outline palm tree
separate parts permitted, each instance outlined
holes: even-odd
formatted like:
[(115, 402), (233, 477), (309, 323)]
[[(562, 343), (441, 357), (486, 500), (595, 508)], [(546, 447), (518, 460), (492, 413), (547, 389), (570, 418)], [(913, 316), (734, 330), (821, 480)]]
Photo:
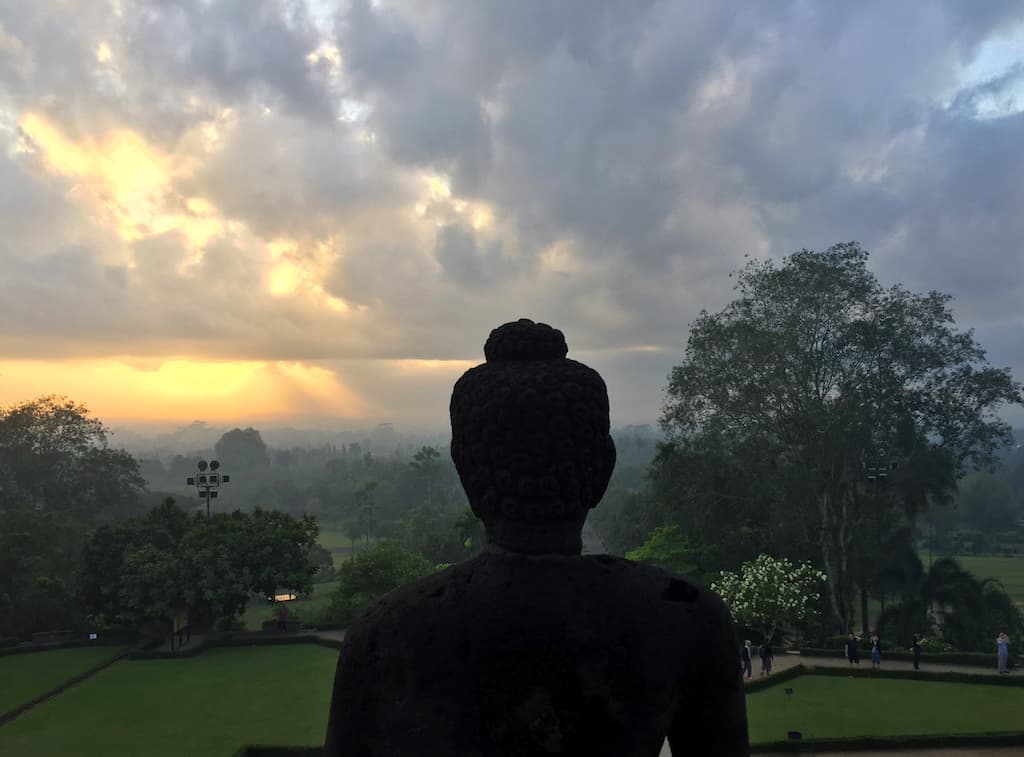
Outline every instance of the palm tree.
[(1024, 630), (1024, 619), (1000, 583), (994, 578), (979, 579), (963, 568), (955, 558), (945, 557), (936, 561), (927, 573), (922, 572), (915, 578), (912, 570), (905, 574), (908, 581), (900, 603), (883, 611), (879, 619), (880, 634), (887, 637), (907, 639), (934, 626), (938, 626), (944, 641), (961, 651), (991, 651), (992, 641), (1001, 630), (1017, 636)]

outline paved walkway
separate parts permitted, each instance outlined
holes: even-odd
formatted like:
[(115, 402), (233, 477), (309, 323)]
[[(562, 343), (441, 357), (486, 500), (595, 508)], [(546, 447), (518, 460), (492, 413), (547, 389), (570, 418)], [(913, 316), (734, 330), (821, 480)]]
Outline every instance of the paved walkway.
[[(929, 749), (905, 751), (887, 751), (883, 750), (866, 752), (821, 752), (803, 751), (799, 753), (802, 757), (815, 757), (819, 755), (831, 757), (869, 757), (873, 755), (882, 755), (886, 757), (1022, 757), (1024, 753), (1024, 747), (992, 747), (990, 748), (969, 748)], [(761, 753), (762, 757), (792, 757), (793, 753)], [(659, 757), (672, 757), (666, 745)]]
[[(799, 664), (803, 664), (807, 667), (850, 668), (871, 669), (870, 658), (864, 658), (859, 665), (851, 666), (846, 658), (839, 653), (834, 657), (803, 657), (798, 654), (782, 653), (774, 658), (773, 671), (780, 672)], [(998, 676), (995, 655), (993, 655), (993, 664), (987, 667), (959, 665), (947, 663), (939, 663), (922, 660), (920, 672), (951, 672)], [(883, 655), (882, 670), (913, 670), (913, 662), (896, 660), (886, 661)], [(758, 675), (759, 661), (755, 665), (754, 672), (755, 680)], [(1018, 675), (1021, 673), (1011, 673), (1011, 675)]]

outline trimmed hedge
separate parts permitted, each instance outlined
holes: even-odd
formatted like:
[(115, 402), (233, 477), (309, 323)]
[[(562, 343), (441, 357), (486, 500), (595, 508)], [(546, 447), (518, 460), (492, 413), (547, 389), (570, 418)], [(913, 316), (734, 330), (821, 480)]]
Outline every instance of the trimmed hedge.
[(804, 672), (817, 676), (854, 677), (925, 680), (937, 682), (961, 683), (985, 685), (1017, 687), (1024, 686), (1024, 679), (1019, 676), (1006, 676), (991, 674), (979, 674), (948, 671), (927, 671), (832, 667), (814, 667)]
[(837, 739), (821, 739), (791, 740), (761, 743), (751, 746), (751, 753), (777, 752), (796, 753), (813, 751), (820, 752), (870, 751), (904, 749), (968, 748), (987, 747), (1018, 746), (1024, 745), (1024, 731), (969, 734), (938, 734), (883, 737), (866, 736)]
[(793, 679), (802, 675), (812, 672), (802, 664), (797, 665), (766, 677), (758, 678), (745, 683), (745, 692), (750, 693), (754, 693)]
[[(955, 652), (943, 652), (941, 653), (921, 653), (921, 663), (927, 662), (997, 668), (997, 653)], [(801, 656), (812, 657), (825, 657), (846, 659), (844, 650), (838, 650), (819, 648), (802, 648), (800, 652)], [(882, 654), (882, 660), (907, 661), (913, 661), (913, 653), (908, 651), (887, 651), (883, 649)], [(1010, 667), (1016, 666), (1017, 661), (1012, 654), (1010, 658)], [(871, 656), (862, 654), (860, 659), (869, 661)]]
[(334, 639), (329, 639), (307, 634), (284, 636), (268, 636), (256, 634), (251, 636), (239, 636), (231, 635), (220, 638), (209, 638), (197, 644), (182, 651), (152, 651), (136, 650), (128, 654), (128, 658), (132, 660), (167, 659), (176, 659), (193, 657), (210, 648), (249, 646), (266, 646), (296, 644), (315, 644), (329, 648), (340, 650), (342, 642)]

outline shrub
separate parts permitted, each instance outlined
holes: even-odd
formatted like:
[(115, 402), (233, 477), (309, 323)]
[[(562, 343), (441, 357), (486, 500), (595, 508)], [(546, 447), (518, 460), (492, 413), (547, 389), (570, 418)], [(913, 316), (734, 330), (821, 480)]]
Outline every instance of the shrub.
[(330, 605), (317, 621), (324, 624), (348, 624), (369, 605), (390, 591), (415, 579), (433, 572), (433, 565), (425, 559), (402, 548), (398, 543), (391, 541), (382, 541), (369, 549), (355, 556), (340, 567), (337, 572), (339, 584), (332, 597)]

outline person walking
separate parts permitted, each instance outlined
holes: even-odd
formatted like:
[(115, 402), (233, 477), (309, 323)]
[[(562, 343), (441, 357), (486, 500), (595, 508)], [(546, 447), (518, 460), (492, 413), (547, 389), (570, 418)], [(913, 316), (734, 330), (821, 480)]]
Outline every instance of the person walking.
[(745, 640), (741, 653), (742, 668), (744, 677), (749, 681), (752, 677), (752, 648), (750, 640)]
[(872, 667), (873, 669), (880, 668), (881, 657), (880, 654), (880, 640), (878, 634), (874, 633), (871, 637), (871, 655)]
[(1008, 659), (1009, 645), (1010, 641), (1008, 635), (1004, 632), (1000, 632), (996, 640), (998, 653), (998, 672), (1000, 675), (1005, 674), (1009, 674), (1008, 663)]
[(772, 670), (773, 653), (771, 643), (771, 639), (769, 636), (763, 643), (759, 650), (762, 663), (761, 672), (762, 677), (770, 675)]
[(913, 637), (911, 650), (913, 651), (913, 665), (915, 670), (919, 670), (920, 661), (922, 646), (927, 643), (927, 640), (922, 638), (919, 634), (915, 633)]
[(847, 658), (851, 666), (855, 664), (859, 665), (859, 643), (862, 637), (856, 636), (852, 631), (848, 636), (846, 643)]

